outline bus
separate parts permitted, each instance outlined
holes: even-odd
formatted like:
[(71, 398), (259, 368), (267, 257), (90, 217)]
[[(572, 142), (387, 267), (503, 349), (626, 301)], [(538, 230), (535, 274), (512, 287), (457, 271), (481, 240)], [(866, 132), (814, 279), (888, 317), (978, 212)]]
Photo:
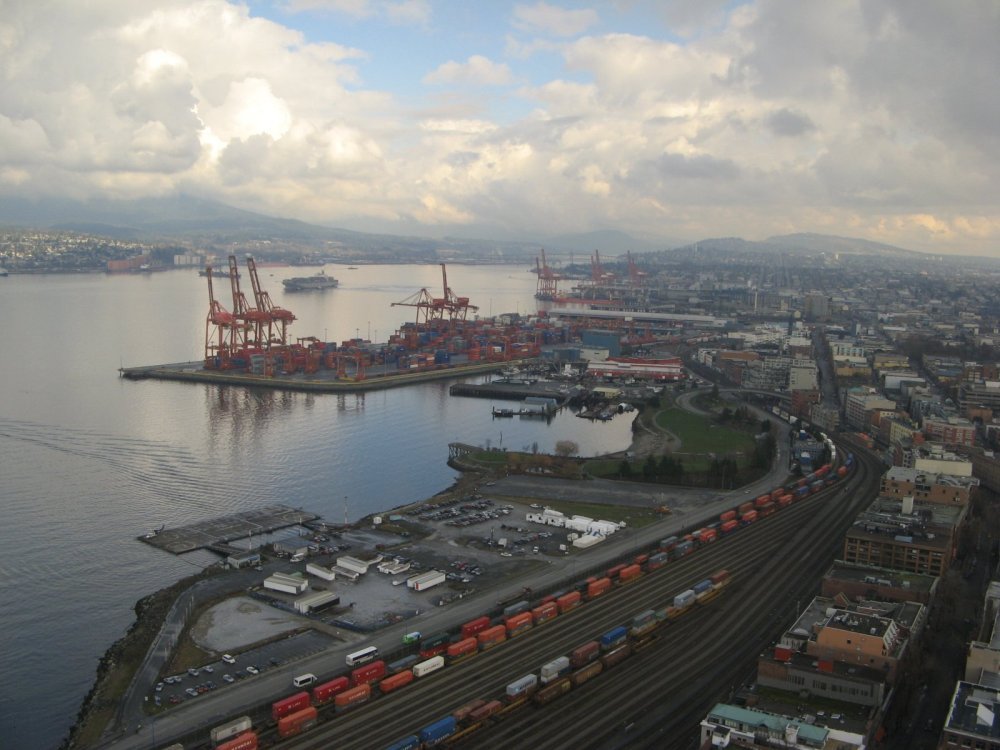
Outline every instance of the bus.
[(346, 658), (346, 664), (349, 666), (355, 666), (362, 665), (375, 660), (378, 655), (378, 647), (370, 646), (356, 652), (348, 654)]

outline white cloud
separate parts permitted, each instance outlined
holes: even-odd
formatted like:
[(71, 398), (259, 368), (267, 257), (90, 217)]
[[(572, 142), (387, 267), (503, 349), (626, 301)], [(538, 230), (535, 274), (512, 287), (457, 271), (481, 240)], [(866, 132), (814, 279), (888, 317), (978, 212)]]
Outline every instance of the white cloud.
[(446, 62), (424, 77), (423, 82), (430, 84), (442, 84), (459, 83), (473, 85), (497, 86), (509, 84), (512, 79), (511, 71), (506, 64), (496, 64), (484, 56), (474, 55), (464, 63), (460, 63), (452, 61)]
[(521, 31), (534, 34), (542, 34), (559, 37), (571, 37), (582, 33), (598, 23), (600, 17), (595, 9), (566, 9), (543, 2), (539, 2), (532, 5), (515, 5), (512, 24)]
[[(273, 214), (391, 229), (394, 221), (414, 221), (446, 231), (450, 224), (497, 225), (540, 234), (617, 226), (640, 234), (695, 238), (723, 233), (754, 237), (789, 231), (850, 232), (919, 249), (989, 249), (1000, 236), (1000, 212), (993, 197), (1000, 180), (1000, 98), (990, 95), (1000, 63), (995, 3), (969, 0), (957, 15), (939, 4), (893, 0), (875, 5), (842, 0), (819, 4), (787, 0), (756, 0), (723, 12), (719, 2), (663, 4), (659, 14), (686, 42), (615, 30), (615, 15), (538, 3), (505, 6), (498, 16), (535, 38), (499, 37), (495, 28), (467, 28), (477, 13), (445, 18), (431, 0), (354, 1), (289, 0), (296, 19), (324, 18), (310, 35), (253, 14), (250, 7), (221, 0), (109, 0), (97, 5), (58, 0), (52, 4), (6, 3), (0, 24), (0, 193), (140, 196), (186, 190)], [(374, 65), (396, 64), (410, 88), (398, 95), (364, 87)], [(330, 30), (330, 15), (350, 16), (351, 33)], [(401, 48), (381, 48), (374, 28), (387, 31)], [(420, 86), (412, 72), (433, 69)]]

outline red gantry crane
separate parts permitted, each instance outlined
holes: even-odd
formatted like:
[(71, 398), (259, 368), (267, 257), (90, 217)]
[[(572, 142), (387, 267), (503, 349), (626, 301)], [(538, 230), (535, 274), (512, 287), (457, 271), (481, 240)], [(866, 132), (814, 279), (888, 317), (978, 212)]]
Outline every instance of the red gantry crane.
[(239, 349), (244, 349), (250, 352), (260, 351), (266, 346), (266, 342), (262, 340), (264, 327), (268, 319), (267, 315), (255, 307), (251, 306), (240, 287), (237, 259), (235, 255), (230, 255), (228, 259), (233, 301), (233, 314), (236, 319), (241, 322), (241, 345)]
[(441, 263), (443, 286), (443, 297), (435, 297), (425, 288), (399, 302), (392, 303), (392, 306), (409, 306), (417, 308), (416, 326), (419, 330), (443, 333), (451, 331), (457, 321), (465, 321), (469, 312), (477, 312), (479, 307), (471, 304), (468, 297), (458, 297), (448, 286), (445, 263)]
[[(266, 325), (266, 336), (259, 335), (259, 339), (263, 339), (263, 345), (268, 347), (275, 346), (286, 347), (288, 339), (288, 327), (296, 318), (292, 311), (274, 305), (270, 298), (269, 293), (261, 287), (254, 258), (248, 255), (246, 261), (257, 308), (262, 316), (262, 320)], [(262, 326), (261, 334), (265, 333)]]
[(223, 307), (219, 301), (215, 299), (212, 278), (212, 265), (206, 265), (206, 271), (209, 299), (209, 309), (206, 319), (205, 350), (205, 368), (210, 369), (228, 369), (230, 365), (230, 357), (236, 345), (234, 340), (239, 330), (235, 316)]
[(537, 274), (536, 291), (535, 298), (541, 300), (554, 300), (558, 295), (558, 281), (561, 277), (551, 268), (546, 263), (544, 248), (541, 248), (541, 263), (536, 256), (536, 268)]

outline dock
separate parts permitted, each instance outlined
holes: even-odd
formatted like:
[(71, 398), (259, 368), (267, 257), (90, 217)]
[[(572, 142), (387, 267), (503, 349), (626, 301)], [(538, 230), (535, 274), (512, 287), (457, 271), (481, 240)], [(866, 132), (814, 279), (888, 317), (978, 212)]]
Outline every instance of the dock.
[[(479, 362), (464, 364), (437, 364), (424, 369), (397, 372), (385, 375), (369, 375), (364, 379), (339, 379), (333, 371), (321, 371), (307, 375), (302, 373), (268, 376), (251, 374), (241, 371), (207, 370), (201, 361), (119, 368), (120, 377), (131, 380), (143, 380), (147, 379), (237, 386), (249, 388), (264, 388), (294, 391), (334, 393), (347, 393), (372, 391), (405, 386), (429, 381), (494, 373), (510, 366), (513, 362)], [(531, 360), (516, 360), (513, 364), (525, 364)]]
[(216, 551), (233, 548), (226, 543), (239, 539), (243, 539), (310, 522), (319, 518), (316, 514), (278, 504), (258, 509), (216, 518), (171, 529), (159, 529), (138, 537), (140, 541), (174, 554), (181, 554), (200, 549), (212, 549)]
[(553, 399), (560, 405), (568, 399), (574, 392), (573, 386), (558, 382), (538, 380), (532, 383), (497, 381), (479, 384), (469, 383), (456, 383), (449, 387), (449, 394), (453, 396), (462, 396), (497, 399), (524, 400), (531, 398)]

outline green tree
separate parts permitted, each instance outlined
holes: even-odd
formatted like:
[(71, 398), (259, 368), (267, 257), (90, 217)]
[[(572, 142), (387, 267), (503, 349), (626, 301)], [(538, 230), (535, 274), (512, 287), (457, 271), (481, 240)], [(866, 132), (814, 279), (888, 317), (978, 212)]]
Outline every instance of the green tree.
[(627, 478), (631, 477), (632, 472), (630, 464), (628, 460), (623, 460), (619, 467), (619, 477), (623, 478)]

